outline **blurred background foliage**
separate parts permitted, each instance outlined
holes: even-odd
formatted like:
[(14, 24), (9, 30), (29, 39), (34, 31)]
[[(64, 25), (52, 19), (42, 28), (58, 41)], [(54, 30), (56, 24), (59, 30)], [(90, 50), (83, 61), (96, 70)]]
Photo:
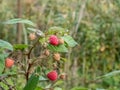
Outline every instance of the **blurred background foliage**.
[[(76, 88), (79, 87), (83, 87), (90, 88), (93, 90), (97, 88), (99, 88), (96, 90), (101, 90), (105, 89), (110, 90), (120, 90), (120, 76), (118, 75), (111, 77), (94, 81), (95, 78), (103, 75), (109, 72), (120, 69), (120, 15), (120, 0), (21, 0), (21, 18), (28, 19), (32, 21), (37, 24), (37, 28), (43, 31), (43, 32), (52, 26), (59, 26), (68, 29), (70, 34), (71, 34), (78, 43), (76, 47), (72, 49), (70, 47), (69, 52), (66, 56), (68, 60), (66, 61), (65, 66), (65, 70), (67, 74), (67, 80), (66, 80), (64, 85), (60, 86), (66, 88), (65, 90), (69, 90), (73, 88), (72, 90), (80, 90)], [(3, 22), (10, 19), (19, 17), (17, 15), (18, 8), (17, 10), (17, 0), (0, 0), (0, 22)], [(24, 42), (23, 33), (21, 37), (18, 37), (17, 34), (18, 32), (16, 26), (18, 25), (6, 25), (0, 24), (0, 39), (2, 39), (8, 41), (13, 44), (17, 43), (17, 37), (22, 39), (22, 43)]]

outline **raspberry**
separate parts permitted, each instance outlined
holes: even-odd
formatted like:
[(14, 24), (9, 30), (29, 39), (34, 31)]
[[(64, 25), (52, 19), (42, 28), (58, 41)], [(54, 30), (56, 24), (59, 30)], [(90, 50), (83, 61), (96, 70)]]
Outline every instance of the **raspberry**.
[(8, 68), (12, 67), (14, 63), (14, 60), (13, 60), (9, 58), (8, 57), (5, 61), (5, 66)]
[(29, 36), (30, 40), (35, 40), (36, 38), (36, 37), (35, 33), (30, 33)]
[(59, 40), (59, 44), (64, 44), (64, 40), (62, 38), (60, 39)]
[(55, 53), (53, 56), (53, 58), (57, 61), (61, 60), (60, 59), (60, 54), (59, 53)]
[(49, 43), (55, 46), (57, 46), (59, 43), (57, 36), (53, 35), (51, 35), (49, 39)]
[(51, 81), (53, 81), (57, 80), (58, 76), (58, 74), (55, 70), (50, 72), (47, 74), (47, 76)]

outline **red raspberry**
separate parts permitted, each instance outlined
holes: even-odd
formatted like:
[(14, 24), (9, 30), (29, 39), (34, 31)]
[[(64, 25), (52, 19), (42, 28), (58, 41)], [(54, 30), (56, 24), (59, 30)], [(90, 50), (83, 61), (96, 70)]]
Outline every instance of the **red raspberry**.
[(47, 76), (51, 81), (53, 81), (57, 80), (58, 76), (58, 74), (55, 70), (50, 72), (47, 74)]
[(57, 36), (53, 35), (51, 35), (49, 39), (49, 43), (55, 46), (57, 46), (59, 44), (59, 40), (58, 40)]
[(5, 66), (8, 68), (12, 67), (14, 63), (14, 60), (13, 60), (9, 58), (8, 57), (5, 61)]

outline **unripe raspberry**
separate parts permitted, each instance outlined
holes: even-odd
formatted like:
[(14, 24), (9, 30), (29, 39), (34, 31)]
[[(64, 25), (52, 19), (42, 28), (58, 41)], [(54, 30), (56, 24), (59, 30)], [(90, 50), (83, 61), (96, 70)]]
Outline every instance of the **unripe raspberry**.
[(66, 80), (64, 79), (66, 79), (66, 75), (67, 74), (63, 73), (60, 75), (60, 79)]
[(36, 38), (36, 37), (35, 33), (30, 33), (29, 36), (30, 41), (31, 40), (35, 40)]
[(55, 70), (50, 72), (47, 74), (47, 76), (49, 79), (49, 80), (53, 81), (57, 80), (58, 76), (58, 74)]
[(5, 61), (5, 64), (6, 68), (9, 68), (13, 66), (14, 62), (15, 61), (9, 58), (8, 57)]
[(49, 50), (45, 50), (44, 54), (47, 56), (51, 55), (50, 54)]
[(59, 43), (57, 36), (53, 35), (51, 35), (49, 39), (49, 43), (55, 46), (57, 46)]
[(64, 44), (64, 40), (62, 38), (60, 39), (59, 40), (59, 44)]
[(28, 5), (33, 3), (33, 0), (25, 0), (25, 3), (28, 4)]
[(47, 48), (47, 45), (49, 44), (45, 43), (43, 45), (44, 48)]
[(60, 54), (59, 53), (55, 53), (53, 56), (53, 58), (57, 61), (61, 60), (60, 59)]
[(57, 64), (55, 63), (53, 63), (53, 68), (56, 69), (57, 68)]
[(101, 52), (105, 51), (106, 47), (104, 46), (103, 45), (100, 49)]

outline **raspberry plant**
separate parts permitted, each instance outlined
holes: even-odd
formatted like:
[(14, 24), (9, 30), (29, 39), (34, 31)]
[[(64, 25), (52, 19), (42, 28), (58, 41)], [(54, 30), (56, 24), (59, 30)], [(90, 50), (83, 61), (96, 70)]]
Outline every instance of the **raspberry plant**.
[[(36, 25), (32, 22), (28, 20), (20, 19), (13, 19), (5, 22), (3, 23), (6, 24), (12, 24), (21, 23), (23, 27), (24, 36), (25, 42), (24, 44), (11, 44), (6, 41), (2, 40), (0, 40), (0, 67), (1, 65), (0, 72), (0, 79), (1, 85), (0, 87), (3, 88), (11, 90), (54, 90), (63, 90), (59, 87), (58, 87), (61, 82), (62, 84), (64, 79), (65, 81), (67, 75), (64, 71), (64, 65), (65, 61), (67, 64), (67, 60), (65, 58), (65, 53), (67, 53), (69, 48), (73, 47), (78, 44), (76, 42), (71, 36), (70, 37), (68, 30), (67, 30), (64, 28), (56, 26), (48, 28), (48, 30), (43, 31), (45, 32), (40, 31), (42, 30), (36, 29)], [(10, 59), (14, 60), (14, 65), (8, 62), (7, 63), (8, 67), (10, 65), (9, 69), (4, 66), (6, 65), (5, 60), (9, 58), (12, 58)], [(39, 55), (36, 55), (36, 48), (37, 50), (39, 46), (40, 50), (39, 48)]]

